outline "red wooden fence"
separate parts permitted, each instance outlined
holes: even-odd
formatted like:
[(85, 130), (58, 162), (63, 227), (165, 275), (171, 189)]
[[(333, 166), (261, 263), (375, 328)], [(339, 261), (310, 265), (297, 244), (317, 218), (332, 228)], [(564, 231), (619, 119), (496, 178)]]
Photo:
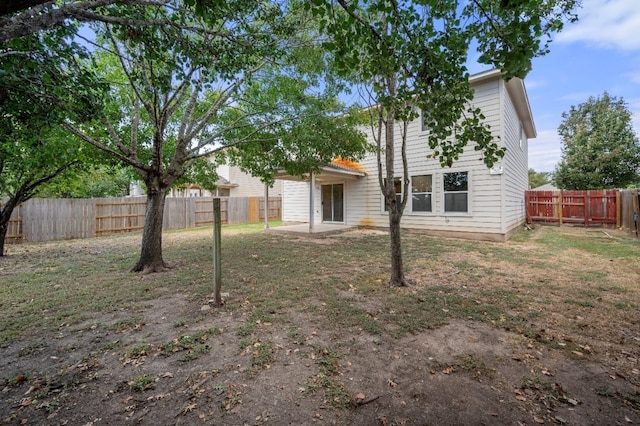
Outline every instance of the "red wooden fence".
[(617, 220), (618, 190), (566, 191), (542, 191), (532, 190), (525, 193), (525, 200), (527, 208), (527, 223), (542, 223), (575, 224), (586, 226), (602, 225), (617, 226)]

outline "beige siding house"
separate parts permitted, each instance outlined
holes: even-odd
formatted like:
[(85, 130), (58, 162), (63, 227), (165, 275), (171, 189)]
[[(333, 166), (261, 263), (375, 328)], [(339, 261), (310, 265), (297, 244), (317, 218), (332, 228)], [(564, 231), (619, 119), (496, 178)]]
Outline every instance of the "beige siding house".
[[(408, 125), (407, 151), (411, 196), (407, 203), (401, 224), (403, 228), (427, 231), (432, 234), (491, 240), (506, 240), (525, 220), (524, 192), (528, 184), (528, 140), (537, 137), (523, 80), (515, 78), (505, 83), (499, 71), (493, 70), (473, 75), (470, 80), (475, 92), (473, 104), (481, 109), (498, 143), (507, 148), (505, 157), (492, 168), (488, 169), (472, 146), (468, 146), (451, 168), (442, 168), (437, 161), (426, 157), (431, 153), (427, 143), (428, 131), (422, 128), (422, 120), (418, 119)], [(283, 221), (308, 222), (313, 218), (314, 223), (339, 223), (356, 226), (388, 227), (388, 219), (378, 182), (375, 155), (370, 155), (358, 164), (332, 164), (313, 176), (301, 181), (282, 174), (282, 209)], [(398, 181), (403, 179), (401, 159), (397, 154), (396, 172)], [(369, 135), (369, 142), (374, 144), (373, 136)], [(400, 139), (398, 130), (396, 140), (399, 146)], [(313, 178), (313, 190), (308, 186)]]
[[(219, 165), (216, 170), (219, 177), (217, 184), (217, 188), (213, 193), (194, 184), (187, 185), (183, 187), (172, 188), (169, 196), (174, 197), (208, 197), (212, 196), (231, 197), (263, 197), (265, 194), (265, 186), (258, 178), (244, 172), (239, 167), (226, 165)], [(282, 181), (276, 181), (273, 186), (269, 188), (269, 197), (280, 197), (282, 193)], [(144, 191), (140, 191), (140, 195), (144, 195)]]
[[(228, 189), (227, 196), (238, 197), (259, 197), (264, 196), (264, 185), (259, 178), (250, 175), (242, 171), (239, 167), (228, 165), (222, 165), (217, 167), (217, 172), (222, 182), (218, 185), (220, 189)], [(273, 186), (269, 189), (269, 196), (280, 197), (282, 192), (282, 182), (276, 181)], [(220, 195), (226, 195), (221, 193)]]

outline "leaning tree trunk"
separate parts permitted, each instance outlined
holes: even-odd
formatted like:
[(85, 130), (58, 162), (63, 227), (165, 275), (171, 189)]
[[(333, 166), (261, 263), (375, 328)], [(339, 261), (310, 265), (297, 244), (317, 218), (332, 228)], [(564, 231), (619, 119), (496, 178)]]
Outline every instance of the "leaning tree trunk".
[(5, 250), (4, 248), (5, 244), (5, 240), (8, 229), (8, 221), (4, 223), (0, 223), (0, 257), (4, 256), (5, 254)]
[(141, 272), (144, 274), (163, 271), (169, 266), (163, 261), (162, 250), (162, 242), (163, 220), (164, 208), (167, 191), (167, 187), (148, 191), (144, 226), (140, 258), (137, 263), (131, 270), (133, 272)]
[(18, 203), (14, 198), (9, 198), (6, 203), (0, 210), (0, 257), (5, 255), (5, 239), (8, 231), (8, 227), (11, 216), (14, 210)]

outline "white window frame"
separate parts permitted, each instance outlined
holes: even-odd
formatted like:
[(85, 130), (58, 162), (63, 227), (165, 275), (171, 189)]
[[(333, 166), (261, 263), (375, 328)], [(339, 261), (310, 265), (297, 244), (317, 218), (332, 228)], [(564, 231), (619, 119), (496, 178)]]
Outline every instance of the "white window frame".
[[(409, 204), (411, 213), (419, 215), (433, 215), (435, 212), (434, 186), (436, 181), (434, 173), (426, 173), (416, 174), (411, 176), (411, 184), (410, 188), (411, 194), (411, 199)], [(416, 195), (429, 194), (430, 196), (431, 209), (428, 211), (418, 210), (414, 210), (413, 205), (413, 198), (414, 194)], [(431, 176), (431, 192), (414, 192), (414, 188), (413, 184), (416, 177), (421, 177), (424, 176)]]
[[(453, 170), (448, 172), (443, 172), (441, 175), (441, 188), (440, 186), (442, 192), (441, 197), (441, 206), (442, 214), (445, 215), (470, 216), (472, 213), (471, 192), (472, 174), (470, 170)], [(466, 190), (462, 191), (445, 191), (445, 175), (453, 173), (466, 173), (467, 177), (467, 186)], [(446, 195), (451, 193), (466, 193), (466, 197), (467, 211), (446, 211)]]

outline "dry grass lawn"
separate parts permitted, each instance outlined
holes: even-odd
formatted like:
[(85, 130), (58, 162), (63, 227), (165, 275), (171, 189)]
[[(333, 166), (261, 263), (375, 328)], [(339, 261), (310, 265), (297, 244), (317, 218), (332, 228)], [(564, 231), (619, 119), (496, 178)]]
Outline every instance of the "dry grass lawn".
[(410, 233), (403, 236), (407, 275), (414, 283), (408, 288), (388, 288), (388, 237), (382, 232), (358, 230), (321, 238), (263, 233), (260, 224), (223, 229), (223, 308), (208, 305), (213, 291), (211, 229), (169, 232), (164, 235), (165, 259), (173, 267), (169, 272), (144, 276), (127, 272), (139, 254), (140, 234), (82, 240), (9, 246), (9, 255), (0, 259), (0, 403), (0, 424), (100, 425), (105, 424), (222, 424), (226, 425), (291, 424), (415, 425), (436, 424), (563, 424), (588, 425), (640, 423), (640, 242), (633, 236), (614, 230), (544, 227), (519, 233), (507, 244), (436, 238)]

